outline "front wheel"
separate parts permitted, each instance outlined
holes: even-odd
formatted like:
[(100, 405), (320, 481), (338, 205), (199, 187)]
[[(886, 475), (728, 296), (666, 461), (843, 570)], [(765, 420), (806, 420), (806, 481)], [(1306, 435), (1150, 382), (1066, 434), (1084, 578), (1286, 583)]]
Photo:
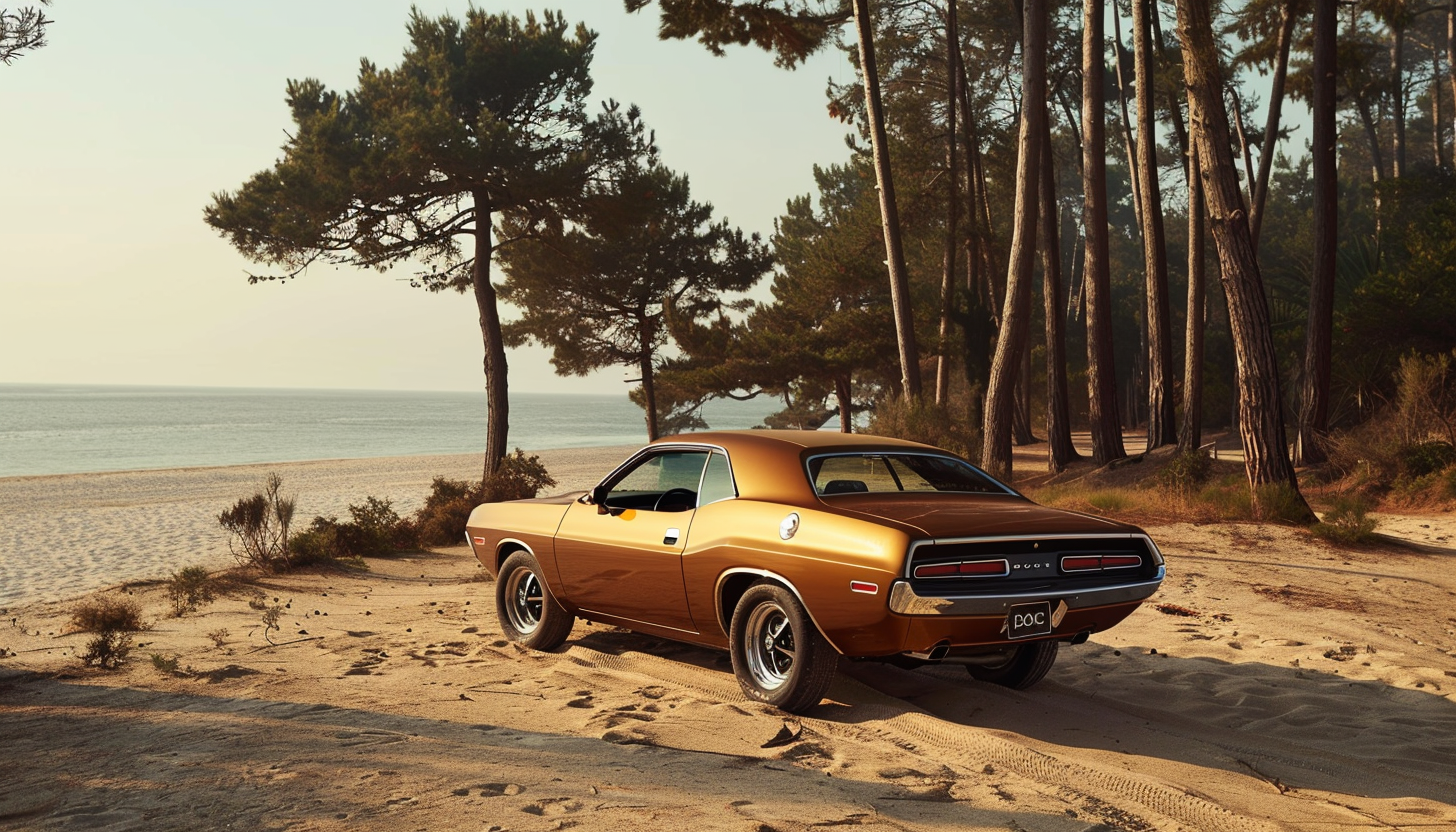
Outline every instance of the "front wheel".
[(981, 681), (993, 683), (1019, 690), (1028, 688), (1040, 681), (1051, 668), (1057, 656), (1059, 645), (1058, 641), (1036, 641), (1022, 644), (1013, 649), (1004, 662), (992, 665), (966, 665), (971, 676)]
[(730, 646), (733, 669), (742, 689), (748, 697), (791, 712), (801, 712), (819, 703), (837, 672), (838, 654), (820, 633), (797, 598), (784, 587), (769, 582), (752, 586), (740, 599), (734, 610), (730, 630)]
[(528, 647), (539, 650), (551, 650), (561, 645), (569, 634), (574, 624), (573, 618), (554, 598), (546, 585), (540, 565), (533, 555), (525, 551), (516, 551), (505, 560), (496, 579), (496, 604), (499, 623), (507, 637)]

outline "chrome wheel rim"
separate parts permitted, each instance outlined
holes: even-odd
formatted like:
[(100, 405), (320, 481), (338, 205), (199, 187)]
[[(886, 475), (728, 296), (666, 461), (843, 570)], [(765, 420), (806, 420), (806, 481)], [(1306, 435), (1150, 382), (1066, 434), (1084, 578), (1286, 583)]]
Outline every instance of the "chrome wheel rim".
[(522, 635), (528, 635), (535, 631), (540, 624), (544, 605), (544, 588), (537, 576), (531, 569), (519, 568), (510, 574), (505, 590), (506, 597), (505, 612), (512, 627)]
[(796, 644), (793, 630), (786, 611), (776, 603), (766, 602), (754, 608), (750, 614), (745, 629), (745, 652), (748, 668), (755, 684), (764, 691), (773, 691), (785, 684), (792, 672), (796, 659)]

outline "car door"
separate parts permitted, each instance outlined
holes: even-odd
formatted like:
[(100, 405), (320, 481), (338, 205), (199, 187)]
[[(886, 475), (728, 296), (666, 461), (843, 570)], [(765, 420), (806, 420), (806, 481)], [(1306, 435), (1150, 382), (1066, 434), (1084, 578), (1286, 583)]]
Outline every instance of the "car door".
[(672, 449), (645, 455), (607, 481), (606, 514), (593, 504), (579, 501), (570, 506), (556, 534), (556, 559), (567, 599), (585, 613), (594, 612), (689, 632), (697, 632), (689, 612), (683, 577), (681, 557), (695, 512), (702, 473), (710, 453), (705, 450)]

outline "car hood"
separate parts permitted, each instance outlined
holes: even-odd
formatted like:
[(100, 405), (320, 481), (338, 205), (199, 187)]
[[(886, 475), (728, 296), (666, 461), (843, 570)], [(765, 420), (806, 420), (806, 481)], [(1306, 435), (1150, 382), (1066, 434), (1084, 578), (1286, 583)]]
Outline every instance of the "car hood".
[(1041, 506), (1019, 497), (994, 495), (987, 496), (937, 495), (922, 497), (903, 494), (883, 495), (847, 495), (838, 495), (823, 501), (824, 505), (847, 513), (872, 516), (919, 529), (926, 537), (935, 539), (990, 536), (1142, 533), (1136, 526), (1089, 515)]

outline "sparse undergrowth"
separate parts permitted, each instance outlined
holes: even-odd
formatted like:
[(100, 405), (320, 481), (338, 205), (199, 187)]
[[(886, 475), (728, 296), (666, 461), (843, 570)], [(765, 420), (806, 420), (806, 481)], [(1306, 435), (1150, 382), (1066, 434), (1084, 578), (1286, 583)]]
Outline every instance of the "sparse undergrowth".
[(102, 594), (83, 599), (72, 610), (71, 626), (73, 631), (90, 632), (95, 634), (79, 657), (85, 666), (95, 665), (103, 669), (116, 669), (126, 662), (135, 646), (132, 633), (146, 629), (140, 605), (133, 598), (110, 594)]
[(196, 612), (202, 605), (214, 601), (220, 590), (221, 581), (213, 576), (204, 566), (188, 566), (177, 571), (167, 580), (167, 591), (173, 617), (181, 617), (190, 612)]
[(1361, 494), (1348, 494), (1336, 498), (1325, 515), (1323, 521), (1312, 527), (1312, 532), (1317, 536), (1335, 543), (1346, 544), (1364, 544), (1373, 542), (1378, 539), (1374, 532), (1377, 522), (1368, 516), (1371, 501)]

